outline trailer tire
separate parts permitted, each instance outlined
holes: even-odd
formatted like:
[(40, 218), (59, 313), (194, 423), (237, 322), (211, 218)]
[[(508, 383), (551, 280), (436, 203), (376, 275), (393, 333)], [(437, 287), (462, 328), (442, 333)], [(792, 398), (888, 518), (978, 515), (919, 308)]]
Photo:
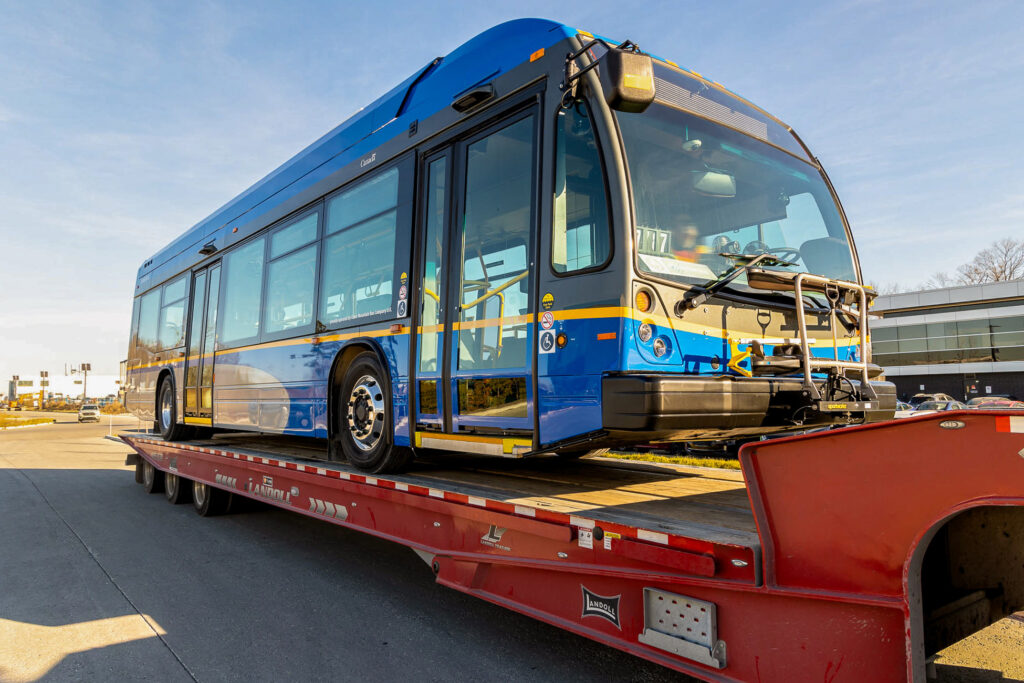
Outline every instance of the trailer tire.
[(157, 424), (162, 438), (167, 441), (187, 441), (191, 436), (191, 427), (177, 423), (178, 415), (174, 387), (171, 379), (165, 379), (161, 384), (158, 392), (157, 415)]
[(172, 504), (179, 504), (187, 502), (191, 499), (191, 481), (173, 473), (166, 473), (164, 477), (164, 489), (167, 500)]
[(144, 461), (142, 466), (143, 468), (143, 479), (142, 483), (145, 491), (150, 494), (163, 492), (164, 486), (164, 473), (156, 468), (149, 461)]
[(207, 517), (221, 515), (227, 513), (231, 507), (233, 496), (230, 492), (222, 490), (198, 481), (192, 481), (192, 502), (195, 510), (201, 517)]
[(335, 419), (342, 451), (348, 462), (361, 470), (371, 473), (392, 473), (404, 471), (412, 461), (413, 455), (411, 449), (394, 446), (390, 387), (387, 378), (373, 352), (364, 352), (356, 357), (345, 371), (338, 397)]
[(138, 485), (144, 483), (144, 479), (143, 466), (144, 461), (140, 458), (139, 458), (135, 466), (135, 481)]

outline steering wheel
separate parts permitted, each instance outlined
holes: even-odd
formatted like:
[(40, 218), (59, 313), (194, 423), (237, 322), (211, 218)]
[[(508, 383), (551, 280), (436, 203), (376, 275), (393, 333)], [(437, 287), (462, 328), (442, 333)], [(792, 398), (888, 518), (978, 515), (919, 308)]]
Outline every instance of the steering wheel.
[(794, 247), (786, 246), (780, 247), (767, 249), (764, 253), (776, 255), (788, 255), (784, 257), (779, 256), (780, 260), (788, 261), (796, 264), (802, 257), (800, 250)]

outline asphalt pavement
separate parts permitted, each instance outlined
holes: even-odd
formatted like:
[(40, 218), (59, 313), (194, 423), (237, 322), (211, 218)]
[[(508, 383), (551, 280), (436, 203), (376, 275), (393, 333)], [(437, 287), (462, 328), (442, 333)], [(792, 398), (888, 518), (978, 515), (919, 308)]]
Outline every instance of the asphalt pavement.
[(0, 682), (113, 680), (196, 681), (334, 680), (387, 681), (665, 681), (691, 680), (661, 667), (436, 584), (428, 567), (406, 547), (256, 503), (242, 513), (201, 519), (189, 505), (170, 505), (162, 495), (147, 495), (123, 462), (129, 447), (105, 438), (106, 433), (136, 426), (134, 418), (105, 418), (100, 424), (78, 424), (74, 415), (59, 415), (57, 424), (0, 432)]

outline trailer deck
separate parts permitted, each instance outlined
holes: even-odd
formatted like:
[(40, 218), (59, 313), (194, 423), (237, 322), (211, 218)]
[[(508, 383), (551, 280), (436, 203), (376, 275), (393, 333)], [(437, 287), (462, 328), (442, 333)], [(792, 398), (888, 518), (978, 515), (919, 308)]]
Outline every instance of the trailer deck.
[[(419, 495), (574, 527), (597, 528), (614, 535), (694, 551), (714, 553), (743, 562), (751, 571), (737, 572), (739, 562), (732, 564), (729, 578), (756, 581), (760, 545), (745, 482), (740, 471), (592, 457), (568, 461), (554, 457), (519, 460), (501, 460), (449, 454), (418, 460), (405, 475), (368, 476), (348, 464), (321, 460), (327, 442), (320, 440), (247, 433), (228, 433), (206, 440), (173, 445), (191, 452), (258, 464)], [(132, 446), (149, 446), (158, 452), (167, 445), (158, 435), (131, 431), (120, 436)], [(308, 513), (308, 501), (290, 496), (286, 501)]]
[[(137, 452), (139, 468), (206, 484), (221, 491), (254, 499), (407, 545), (429, 564), (437, 582), (680, 671), (709, 680), (924, 680), (928, 655), (980, 628), (977, 614), (1005, 615), (1024, 606), (1024, 582), (1018, 558), (1024, 531), (1024, 414), (977, 410), (925, 416), (751, 444), (740, 450), (741, 472), (595, 458), (502, 460), (447, 455), (419, 460), (409, 473), (376, 478), (343, 464), (314, 459), (326, 450), (324, 442), (290, 438), (225, 434), (206, 441), (175, 444), (141, 432), (120, 435)], [(965, 609), (958, 607), (964, 595), (981, 596)]]

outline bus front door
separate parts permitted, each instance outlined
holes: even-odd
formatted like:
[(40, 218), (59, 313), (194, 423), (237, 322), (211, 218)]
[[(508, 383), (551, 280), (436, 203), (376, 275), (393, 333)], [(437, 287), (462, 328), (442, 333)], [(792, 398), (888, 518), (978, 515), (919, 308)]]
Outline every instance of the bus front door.
[(187, 424), (212, 426), (213, 417), (213, 392), (217, 311), (220, 282), (220, 263), (194, 271), (190, 316), (188, 350), (185, 362), (185, 385), (183, 421)]
[(425, 160), (423, 241), (420, 252), (421, 303), (418, 324), (417, 391), (417, 442), (422, 446), (512, 456), (531, 449), (534, 429), (533, 369), (532, 240), (536, 218), (535, 197), (537, 159), (536, 116), (529, 111), (464, 140)]

